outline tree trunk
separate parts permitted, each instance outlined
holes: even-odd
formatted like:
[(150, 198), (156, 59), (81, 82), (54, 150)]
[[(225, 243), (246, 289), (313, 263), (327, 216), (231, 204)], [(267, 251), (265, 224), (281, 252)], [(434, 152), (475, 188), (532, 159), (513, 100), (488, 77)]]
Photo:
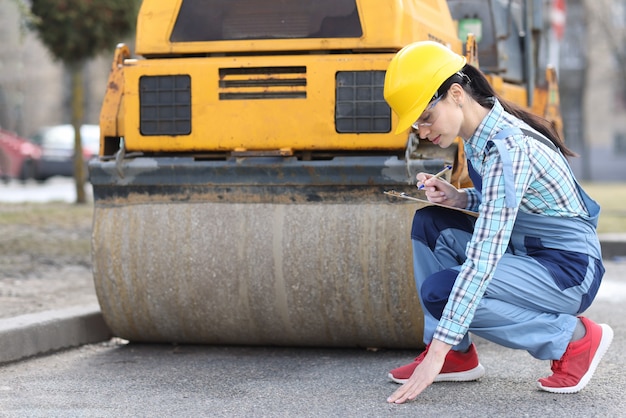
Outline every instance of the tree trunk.
[(69, 65), (71, 77), (72, 117), (72, 124), (75, 130), (74, 153), (74, 177), (76, 189), (76, 204), (86, 204), (85, 181), (86, 177), (80, 128), (83, 121), (84, 106), (83, 62)]

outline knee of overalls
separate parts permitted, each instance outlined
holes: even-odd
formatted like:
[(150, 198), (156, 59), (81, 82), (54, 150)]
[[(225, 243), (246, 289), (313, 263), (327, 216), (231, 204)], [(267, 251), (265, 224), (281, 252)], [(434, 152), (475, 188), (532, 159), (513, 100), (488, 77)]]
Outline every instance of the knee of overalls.
[(471, 216), (458, 211), (437, 206), (429, 206), (416, 211), (414, 216), (412, 225), (411, 238), (424, 243), (432, 250), (435, 246), (441, 232), (447, 229), (457, 229), (472, 233), (474, 226), (475, 218)]
[(448, 300), (455, 281), (458, 274), (458, 270), (449, 269), (445, 269), (429, 276), (424, 282), (420, 290), (420, 297), (424, 308), (434, 317), (438, 319), (441, 318), (442, 313)]

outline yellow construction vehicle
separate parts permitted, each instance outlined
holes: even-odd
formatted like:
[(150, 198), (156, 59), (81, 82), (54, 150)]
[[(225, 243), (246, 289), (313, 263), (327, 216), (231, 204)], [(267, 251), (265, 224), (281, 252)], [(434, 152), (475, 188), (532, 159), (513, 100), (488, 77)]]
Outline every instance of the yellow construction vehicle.
[[(139, 13), (134, 57), (124, 44), (116, 49), (101, 114), (101, 154), (89, 164), (94, 193), (93, 258), (94, 282), (104, 318), (115, 335), (134, 341), (223, 344), (413, 348), (422, 346), (422, 317), (413, 279), (410, 232), (415, 203), (383, 194), (390, 189), (416, 195), (415, 174), (420, 171), (437, 172), (448, 163), (456, 167), (449, 181), (464, 183), (462, 147), (443, 150), (420, 142), (412, 132), (394, 135), (395, 117), (382, 97), (386, 66), (400, 48), (416, 40), (436, 40), (487, 65), (493, 85), (505, 96), (545, 114), (559, 111), (554, 79), (544, 85), (531, 74), (542, 72), (535, 63), (538, 27), (520, 1), (370, 0), (144, 0)], [(477, 44), (460, 41), (459, 30), (476, 33)]]

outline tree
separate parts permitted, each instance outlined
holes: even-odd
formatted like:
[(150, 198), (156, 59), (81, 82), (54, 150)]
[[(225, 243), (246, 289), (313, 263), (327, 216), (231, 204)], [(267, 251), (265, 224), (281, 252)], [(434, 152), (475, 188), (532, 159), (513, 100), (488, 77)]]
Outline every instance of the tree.
[(85, 177), (80, 129), (83, 122), (83, 69), (86, 61), (104, 51), (112, 51), (117, 43), (134, 29), (140, 0), (31, 0), (31, 13), (30, 26), (36, 30), (40, 38), (56, 60), (62, 61), (71, 75), (72, 121), (75, 131), (75, 148), (74, 167), (77, 196), (77, 203), (86, 203), (85, 186)]

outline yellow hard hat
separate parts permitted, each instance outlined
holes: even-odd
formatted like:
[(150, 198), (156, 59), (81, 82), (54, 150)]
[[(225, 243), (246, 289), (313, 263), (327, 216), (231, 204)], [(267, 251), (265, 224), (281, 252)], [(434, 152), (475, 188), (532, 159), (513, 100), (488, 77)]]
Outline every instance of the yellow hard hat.
[(384, 98), (400, 119), (395, 132), (397, 134), (409, 128), (421, 115), (442, 83), (455, 73), (463, 68), (466, 62), (465, 58), (439, 43), (431, 41), (420, 41), (408, 45), (401, 49), (393, 58), (386, 72), (384, 87)]

